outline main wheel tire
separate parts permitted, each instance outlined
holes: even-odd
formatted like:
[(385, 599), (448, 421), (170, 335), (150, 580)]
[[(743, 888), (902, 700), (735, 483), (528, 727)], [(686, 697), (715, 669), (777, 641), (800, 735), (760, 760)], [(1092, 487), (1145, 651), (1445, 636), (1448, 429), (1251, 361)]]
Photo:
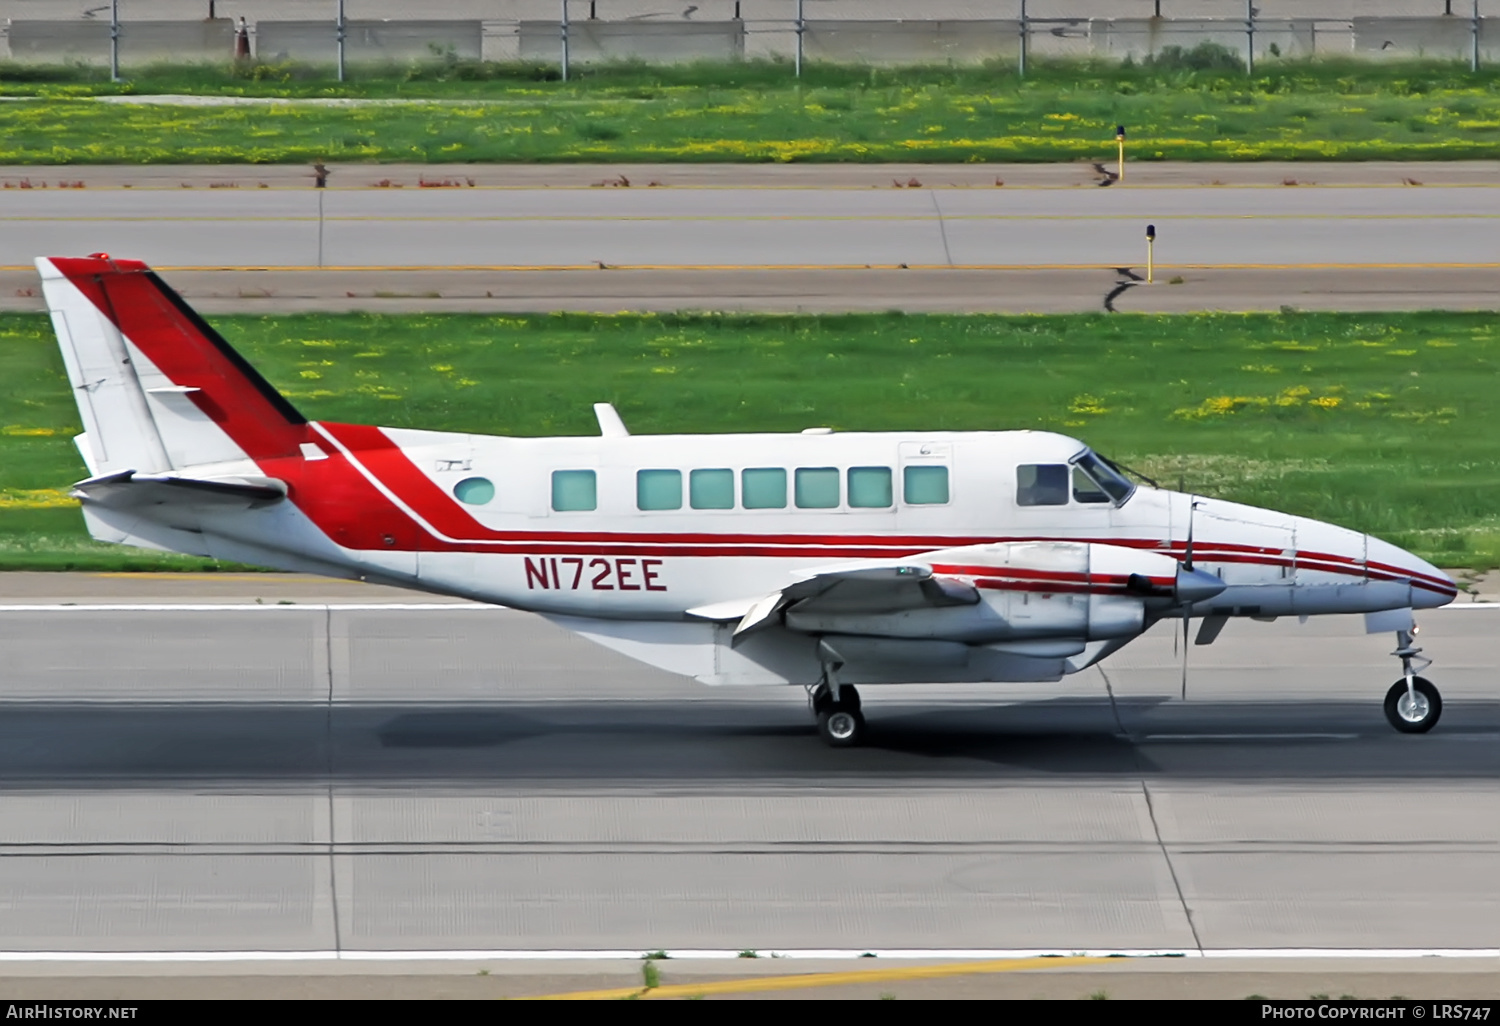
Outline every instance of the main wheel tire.
[(818, 719), (819, 732), (825, 742), (832, 747), (852, 747), (857, 745), (863, 740), (865, 724), (862, 714), (857, 710), (839, 708), (820, 712)]
[(1384, 707), (1388, 721), (1397, 731), (1405, 733), (1426, 733), (1439, 721), (1442, 710), (1441, 696), (1435, 686), (1425, 678), (1415, 677), (1411, 684), (1416, 696), (1409, 695), (1407, 683), (1404, 678), (1392, 685), (1385, 698)]

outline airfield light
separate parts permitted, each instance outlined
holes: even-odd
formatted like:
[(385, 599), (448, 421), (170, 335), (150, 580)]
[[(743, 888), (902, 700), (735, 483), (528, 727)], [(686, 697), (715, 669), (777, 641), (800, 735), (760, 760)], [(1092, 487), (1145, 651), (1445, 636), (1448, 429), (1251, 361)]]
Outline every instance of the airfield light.
[(1118, 147), (1118, 155), (1117, 178), (1123, 181), (1124, 167), (1124, 151), (1126, 134), (1125, 125), (1116, 125), (1116, 136)]
[(1155, 225), (1148, 224), (1146, 231), (1146, 236), (1148, 244), (1147, 275), (1147, 284), (1153, 283), (1154, 273), (1154, 242), (1156, 235)]

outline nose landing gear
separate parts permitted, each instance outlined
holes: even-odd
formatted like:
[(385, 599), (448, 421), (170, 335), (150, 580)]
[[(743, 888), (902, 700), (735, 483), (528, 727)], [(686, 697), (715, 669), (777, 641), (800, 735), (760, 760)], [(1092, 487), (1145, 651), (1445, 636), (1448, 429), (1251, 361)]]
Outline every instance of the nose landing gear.
[(860, 697), (853, 685), (839, 685), (831, 667), (825, 675), (825, 680), (810, 691), (810, 704), (817, 721), (819, 734), (830, 747), (853, 747), (861, 743), (865, 736), (865, 722), (860, 709)]
[(1413, 631), (1397, 631), (1398, 647), (1392, 654), (1402, 659), (1403, 678), (1394, 683), (1386, 695), (1384, 708), (1388, 721), (1398, 731), (1405, 733), (1426, 733), (1437, 723), (1442, 711), (1441, 697), (1436, 687), (1424, 677), (1416, 676), (1416, 672), (1431, 665), (1431, 660), (1418, 656), (1422, 650), (1413, 645)]

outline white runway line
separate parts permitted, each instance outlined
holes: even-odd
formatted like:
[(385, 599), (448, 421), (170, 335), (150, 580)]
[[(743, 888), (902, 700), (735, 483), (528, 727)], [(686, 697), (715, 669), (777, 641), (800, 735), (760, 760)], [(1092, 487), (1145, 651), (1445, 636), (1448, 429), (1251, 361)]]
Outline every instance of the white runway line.
[[(758, 959), (817, 959), (986, 960), (1070, 957), (1135, 959), (1156, 958), (1212, 959), (1317, 958), (1378, 958), (1401, 959), (1432, 958), (1500, 958), (1500, 948), (1470, 949), (1344, 949), (1290, 948), (1282, 949), (1156, 950), (1105, 949), (1093, 950), (957, 949), (812, 949), (757, 952)], [(644, 960), (650, 952), (617, 949), (592, 951), (588, 950), (282, 951), (0, 952), (0, 963), (43, 962), (68, 962), (151, 963), (188, 962), (441, 961)], [(663, 952), (668, 960), (709, 959), (740, 959), (741, 951), (711, 949), (707, 950), (674, 950)]]
[(1221, 733), (1219, 734), (1160, 734), (1146, 735), (1143, 740), (1149, 742), (1189, 742), (1271, 740), (1277, 741), (1300, 740), (1349, 740), (1356, 739), (1361, 735), (1354, 733)]

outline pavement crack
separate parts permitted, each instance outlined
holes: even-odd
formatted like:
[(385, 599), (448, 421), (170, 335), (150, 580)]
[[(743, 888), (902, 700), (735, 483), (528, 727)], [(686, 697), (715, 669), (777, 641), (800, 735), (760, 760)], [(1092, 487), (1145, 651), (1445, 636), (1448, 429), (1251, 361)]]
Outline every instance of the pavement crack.
[(1120, 713), (1116, 697), (1109, 679), (1102, 666), (1096, 665), (1096, 669), (1104, 683), (1111, 710), (1119, 736), (1134, 743), (1135, 738), (1125, 727)]
[(946, 230), (945, 218), (940, 206), (936, 190), (928, 190), (935, 210), (947, 264), (951, 267), (953, 263)]
[(1103, 303), (1104, 308), (1107, 312), (1114, 313), (1118, 312), (1113, 305), (1114, 300), (1130, 288), (1140, 285), (1144, 280), (1127, 267), (1114, 269), (1121, 280), (1116, 280), (1114, 289), (1106, 294)]
[(1170, 874), (1177, 898), (1186, 918), (1196, 948), (1201, 955), (1204, 949), (1192, 911), (1186, 900), (1175, 865), (1163, 839), (1149, 786), (1143, 777), (1140, 784), (1146, 804), (1157, 846), (1163, 856)]
[(324, 731), (326, 785), (328, 824), (328, 846), (327, 850), (334, 951), (342, 952), (342, 942), (337, 879), (337, 851), (338, 845), (334, 787), (334, 742), (332, 721), (334, 709), (334, 678), (332, 624), (332, 607), (325, 604), (325, 655), (328, 683), (327, 702), (325, 706)]
[(1113, 184), (1119, 180), (1119, 176), (1118, 172), (1110, 170), (1105, 167), (1100, 163), (1094, 162), (1092, 166), (1101, 179), (1096, 183), (1100, 187), (1107, 187)]
[(1141, 754), (1135, 738), (1124, 726), (1112, 684), (1101, 666), (1097, 666), (1099, 673), (1104, 682), (1119, 736), (1130, 742), (1133, 759), (1150, 820), (1156, 846), (1165, 860), (1178, 902), (1183, 911), (1195, 945), (1201, 955), (1203, 946), (1192, 911), (1187, 902), (1173, 859), (1163, 839), (1153, 800), (1141, 761)]

